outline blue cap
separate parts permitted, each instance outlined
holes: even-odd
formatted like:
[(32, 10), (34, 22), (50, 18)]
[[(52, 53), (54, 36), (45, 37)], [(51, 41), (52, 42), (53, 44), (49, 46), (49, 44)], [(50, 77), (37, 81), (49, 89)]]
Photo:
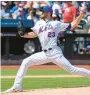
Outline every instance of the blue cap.
[(52, 14), (53, 10), (52, 12), (52, 7), (48, 6), (45, 6), (42, 10), (42, 11), (47, 12), (51, 12)]

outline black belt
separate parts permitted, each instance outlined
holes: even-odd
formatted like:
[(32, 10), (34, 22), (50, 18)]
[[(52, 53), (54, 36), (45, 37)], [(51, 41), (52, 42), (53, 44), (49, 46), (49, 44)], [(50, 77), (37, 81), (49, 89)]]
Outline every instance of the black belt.
[(52, 48), (47, 48), (49, 49), (45, 49), (44, 52), (46, 52), (52, 50)]

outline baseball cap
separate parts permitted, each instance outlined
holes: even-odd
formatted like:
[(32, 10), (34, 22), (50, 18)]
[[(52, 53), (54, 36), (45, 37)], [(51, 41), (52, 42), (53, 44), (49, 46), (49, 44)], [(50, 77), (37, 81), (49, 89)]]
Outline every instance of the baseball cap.
[(42, 11), (47, 12), (51, 12), (52, 13), (53, 12), (51, 7), (49, 6), (45, 6), (42, 10)]

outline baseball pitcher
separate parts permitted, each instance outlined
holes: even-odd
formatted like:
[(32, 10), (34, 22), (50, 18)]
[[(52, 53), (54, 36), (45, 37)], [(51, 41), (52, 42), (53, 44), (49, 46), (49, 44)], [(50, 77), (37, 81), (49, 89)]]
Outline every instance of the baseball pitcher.
[(22, 82), (24, 75), (25, 75), (28, 68), (29, 67), (33, 65), (37, 65), (44, 64), (44, 62), (52, 62), (52, 61), (61, 67), (68, 72), (73, 73), (71, 74), (76, 74), (87, 77), (88, 78), (90, 78), (90, 71), (83, 68), (74, 67), (64, 56), (62, 52), (60, 47), (58, 46), (57, 45), (57, 38), (58, 34), (62, 31), (66, 31), (74, 28), (80, 23), (80, 21), (84, 15), (85, 9), (83, 9), (80, 11), (80, 15), (71, 23), (63, 23), (59, 21), (53, 21), (51, 15), (52, 15), (52, 11), (51, 7), (47, 6), (46, 5), (43, 9), (44, 15), (45, 20), (39, 20), (32, 29), (33, 32), (30, 32), (22, 36), (25, 38), (33, 38), (38, 36), (39, 39), (42, 47), (42, 51), (34, 54), (24, 59), (17, 73), (13, 86), (9, 89), (4, 92), (7, 92), (22, 91)]

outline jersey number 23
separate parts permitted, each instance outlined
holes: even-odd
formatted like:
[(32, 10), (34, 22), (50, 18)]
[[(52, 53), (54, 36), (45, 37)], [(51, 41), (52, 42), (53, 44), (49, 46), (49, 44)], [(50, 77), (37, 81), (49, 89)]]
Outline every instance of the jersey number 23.
[(55, 32), (48, 32), (48, 37), (55, 37)]

